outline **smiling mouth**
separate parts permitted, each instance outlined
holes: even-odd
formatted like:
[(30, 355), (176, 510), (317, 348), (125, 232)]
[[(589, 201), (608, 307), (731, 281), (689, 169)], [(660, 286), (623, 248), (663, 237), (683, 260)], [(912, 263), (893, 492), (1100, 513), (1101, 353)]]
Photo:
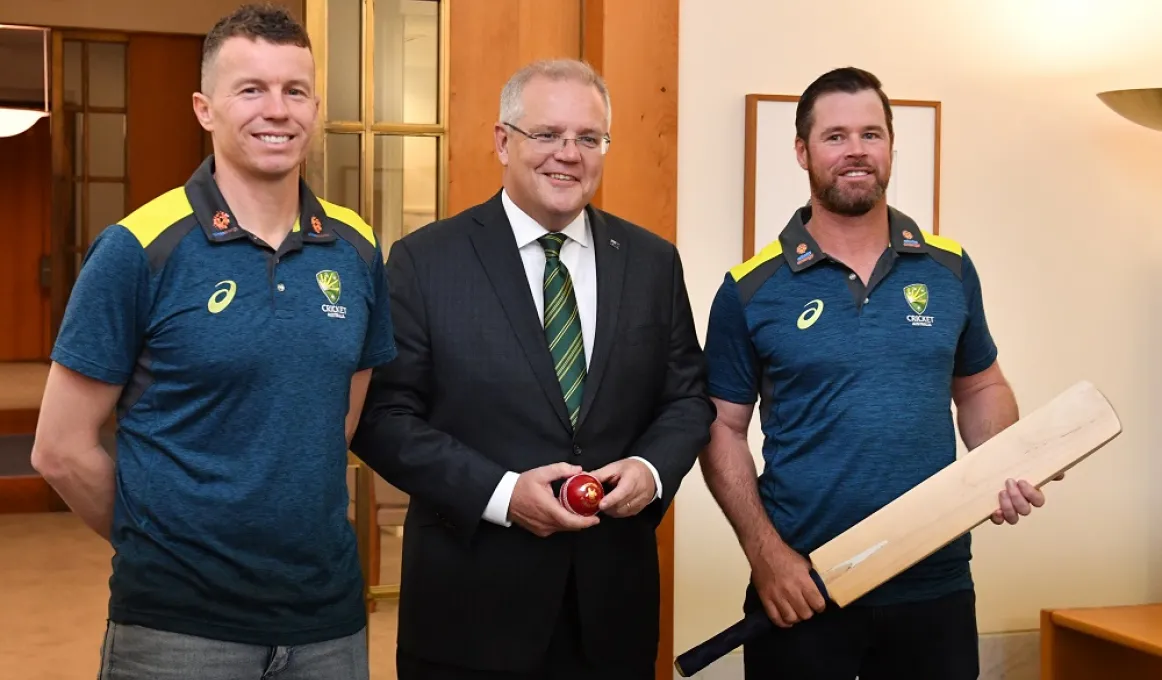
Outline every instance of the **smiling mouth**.
[(868, 176), (868, 175), (872, 174), (870, 170), (864, 169), (853, 169), (840, 173), (840, 176), (845, 177), (851, 177), (855, 178)]
[(294, 137), (293, 135), (285, 135), (259, 134), (254, 136), (254, 137), (266, 144), (275, 145), (281, 145), (289, 143)]
[(577, 177), (568, 174), (562, 173), (546, 173), (546, 175), (552, 179), (559, 181), (566, 182), (574, 182), (579, 181)]

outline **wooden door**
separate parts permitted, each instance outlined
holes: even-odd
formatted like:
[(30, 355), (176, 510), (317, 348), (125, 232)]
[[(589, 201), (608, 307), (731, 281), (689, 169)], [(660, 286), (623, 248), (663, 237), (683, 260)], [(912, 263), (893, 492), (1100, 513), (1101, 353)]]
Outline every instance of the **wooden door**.
[(45, 117), (25, 133), (0, 139), (0, 205), (4, 206), (4, 245), (0, 249), (0, 362), (47, 360), (50, 349), (50, 298), (46, 282), (41, 282), (42, 265), (50, 252), (52, 179), (50, 121)]
[(192, 94), (199, 88), (202, 37), (190, 35), (149, 35), (103, 32), (55, 31), (53, 47), (53, 109), (62, 113), (53, 120), (54, 234), (51, 273), (51, 334), (55, 334), (84, 254), (99, 233), (156, 196), (185, 183), (204, 158), (203, 132), (192, 111)]
[(183, 185), (204, 159), (203, 130), (195, 118), (192, 106), (192, 95), (200, 88), (200, 66), (203, 37), (181, 35), (130, 35), (128, 46), (128, 95), (127, 156), (128, 176), (127, 211), (131, 211), (169, 190)]

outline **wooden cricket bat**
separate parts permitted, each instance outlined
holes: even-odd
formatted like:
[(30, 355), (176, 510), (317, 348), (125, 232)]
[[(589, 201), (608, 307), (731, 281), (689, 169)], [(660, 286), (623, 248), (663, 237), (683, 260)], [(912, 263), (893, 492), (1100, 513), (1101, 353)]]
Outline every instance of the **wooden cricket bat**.
[[(1000, 433), (809, 554), (815, 581), (828, 603), (844, 607), (987, 520), (998, 507), (998, 495), (1008, 479), (1028, 481), (1038, 488), (1080, 462), (1122, 433), (1121, 421), (1107, 399), (1089, 381), (1081, 381)], [(675, 667), (681, 677), (689, 677), (746, 642), (759, 636), (774, 626), (761, 609), (676, 658)]]

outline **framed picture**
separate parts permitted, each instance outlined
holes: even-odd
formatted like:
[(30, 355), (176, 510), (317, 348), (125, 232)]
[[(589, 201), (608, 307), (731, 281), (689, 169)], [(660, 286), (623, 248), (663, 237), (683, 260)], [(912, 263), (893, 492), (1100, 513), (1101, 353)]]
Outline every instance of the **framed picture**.
[[(807, 172), (798, 165), (795, 152), (795, 112), (799, 97), (791, 95), (748, 94), (746, 98), (744, 195), (744, 259), (748, 259), (764, 246), (777, 238), (795, 210), (806, 204), (811, 197)], [(938, 101), (891, 100), (894, 134), (892, 173), (887, 192), (888, 203), (913, 218), (921, 228), (935, 234), (939, 232), (939, 196), (941, 105)]]

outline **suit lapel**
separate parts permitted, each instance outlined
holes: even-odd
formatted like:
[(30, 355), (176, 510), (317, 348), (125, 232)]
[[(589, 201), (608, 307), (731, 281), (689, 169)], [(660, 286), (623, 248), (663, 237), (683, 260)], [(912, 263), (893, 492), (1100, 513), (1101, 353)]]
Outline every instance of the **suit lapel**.
[(471, 239), (476, 252), (535, 375), (565, 428), (570, 428), (568, 414), (545, 338), (543, 325), (538, 317), (521, 256), (498, 192), (492, 199), (481, 206), (474, 216), (479, 226), (471, 232)]
[(617, 221), (606, 221), (600, 213), (587, 207), (592, 232), (597, 274), (597, 311), (595, 335), (591, 359), (585, 383), (583, 400), (578, 420), (579, 428), (592, 406), (616, 339), (615, 335), (622, 297), (628, 245), (624, 228)]

